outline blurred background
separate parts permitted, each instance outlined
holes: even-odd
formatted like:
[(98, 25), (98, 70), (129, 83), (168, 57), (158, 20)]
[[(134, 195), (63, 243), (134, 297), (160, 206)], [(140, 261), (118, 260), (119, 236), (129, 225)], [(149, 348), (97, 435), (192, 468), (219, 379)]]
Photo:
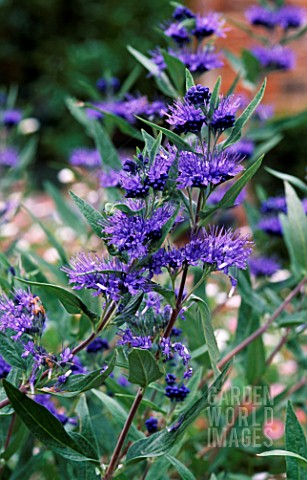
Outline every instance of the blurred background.
[[(1, 72), (0, 85), (6, 87), (13, 85), (18, 86), (18, 105), (27, 109), (28, 113), (38, 119), (41, 125), (36, 166), (33, 171), (38, 185), (42, 176), (51, 176), (55, 165), (64, 165), (72, 148), (90, 144), (82, 129), (69, 114), (64, 100), (67, 95), (82, 98), (93, 89), (98, 78), (103, 74), (118, 76), (122, 82), (137, 63), (125, 48), (129, 44), (145, 53), (164, 41), (157, 27), (168, 20), (173, 8), (167, 0), (142, 0), (119, 0), (115, 2), (110, 0), (76, 0), (69, 2), (62, 0), (27, 0), (0, 0), (0, 52)], [(276, 113), (283, 116), (297, 113), (307, 106), (307, 35), (292, 45), (297, 55), (297, 63), (295, 71), (282, 73), (278, 72), (271, 74), (264, 102), (274, 104)], [(269, 164), (286, 171), (290, 164), (294, 166), (293, 174), (300, 174), (307, 147), (307, 122), (300, 122), (299, 126), (284, 132), (284, 140), (270, 153)], [(216, 10), (224, 13), (228, 19), (244, 21), (244, 10), (255, 2), (240, 0), (235, 2), (228, 0), (195, 0), (186, 3), (195, 11)], [(253, 44), (246, 33), (229, 23), (231, 30), (226, 39), (219, 39), (218, 46), (236, 52)], [(146, 73), (143, 69), (134, 89), (154, 96), (154, 82), (146, 78)], [(223, 89), (227, 89), (235, 75), (227, 65), (219, 72), (223, 77)], [(216, 69), (202, 80), (210, 84), (217, 74)], [(293, 5), (304, 6), (304, 0), (296, 0)], [(287, 162), (286, 168), (282, 168), (282, 162)]]

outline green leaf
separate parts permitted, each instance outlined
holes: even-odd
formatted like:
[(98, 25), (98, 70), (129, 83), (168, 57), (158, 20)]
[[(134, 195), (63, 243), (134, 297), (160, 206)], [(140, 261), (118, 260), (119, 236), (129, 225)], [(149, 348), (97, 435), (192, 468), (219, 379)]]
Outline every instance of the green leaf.
[(179, 94), (182, 94), (184, 86), (185, 80), (186, 68), (184, 64), (176, 57), (170, 54), (166, 51), (162, 49), (162, 54), (165, 62), (171, 79)]
[(232, 128), (228, 137), (223, 144), (223, 149), (233, 144), (239, 140), (241, 136), (242, 130), (244, 126), (247, 122), (261, 101), (263, 97), (266, 85), (266, 79), (265, 79), (260, 89), (257, 93), (254, 98), (251, 102), (236, 121), (233, 128)]
[[(286, 440), (286, 449), (298, 455), (302, 458), (304, 458), (306, 463), (305, 468), (307, 468), (307, 448), (306, 439), (302, 428), (297, 418), (292, 405), (289, 400), (287, 405), (286, 424), (285, 432)], [(286, 458), (287, 472), (287, 480), (293, 480), (300, 479), (302, 480), (307, 478), (307, 472), (303, 472), (299, 464), (296, 459), (290, 458)]]
[(289, 183), (285, 182), (285, 187), (287, 206), (287, 216), (283, 214), (280, 217), (283, 229), (284, 238), (288, 249), (294, 271), (300, 274), (305, 274), (307, 271), (307, 217), (301, 202), (296, 193)]
[[(264, 457), (276, 456), (291, 457), (296, 459), (300, 461), (300, 465), (301, 465), (305, 468), (307, 468), (307, 459), (298, 454), (295, 453), (290, 451), (278, 449), (268, 451), (257, 454), (257, 456)], [(291, 477), (292, 478), (296, 480), (300, 477)], [(289, 478), (291, 478), (290, 477), (286, 477)]]
[(193, 474), (189, 471), (187, 467), (174, 457), (168, 454), (166, 454), (166, 457), (170, 463), (174, 466), (177, 471), (182, 479), (183, 480), (196, 480), (196, 479)]
[(96, 147), (100, 154), (103, 166), (109, 167), (116, 170), (120, 170), (122, 167), (122, 165), (117, 152), (106, 131), (104, 127), (96, 121), (94, 121), (92, 129), (93, 133), (93, 137), (95, 141)]
[(34, 401), (21, 392), (11, 384), (3, 379), (3, 384), (9, 399), (14, 409), (17, 414), (33, 434), (36, 437), (45, 445), (60, 455), (75, 461), (90, 461), (99, 464), (97, 453), (87, 441), (87, 450), (91, 452), (91, 456), (85, 456), (82, 449), (84, 445), (77, 444), (66, 431), (60, 421), (43, 406)]
[(133, 348), (131, 352), (128, 354), (129, 370), (129, 375), (128, 380), (132, 383), (139, 385), (144, 388), (145, 388), (151, 383), (157, 380), (163, 376), (163, 373), (160, 369), (155, 358), (152, 353), (147, 350), (142, 349), (138, 348)]
[(286, 44), (293, 41), (298, 39), (305, 35), (307, 31), (307, 26), (304, 26), (304, 27), (295, 33), (291, 35), (288, 35), (283, 38), (280, 40), (280, 44)]
[(25, 360), (21, 356), (23, 349), (18, 342), (12, 340), (4, 334), (5, 333), (0, 332), (0, 353), (4, 360), (12, 366), (17, 367), (24, 370), (26, 366)]
[(143, 300), (143, 294), (142, 290), (135, 295), (133, 295), (127, 304), (124, 308), (120, 313), (120, 314), (115, 317), (113, 321), (116, 323), (122, 322), (123, 323), (127, 321), (127, 319), (135, 314), (140, 306)]
[(168, 289), (162, 286), (163, 285), (155, 284), (154, 281), (151, 285), (153, 291), (154, 291), (158, 293), (165, 298), (169, 305), (173, 308), (175, 308), (176, 298), (174, 291), (170, 289)]
[(211, 116), (216, 108), (217, 108), (219, 101), (219, 95), (221, 84), (221, 77), (220, 75), (217, 79), (215, 84), (211, 95), (210, 100), (209, 117), (211, 117)]
[(141, 140), (142, 140), (142, 137), (138, 130), (130, 124), (123, 118), (113, 113), (100, 108), (94, 108), (94, 105), (92, 108), (102, 113), (106, 119), (110, 119), (118, 128), (124, 134), (136, 139)]
[(242, 59), (245, 72), (245, 78), (252, 83), (255, 84), (257, 83), (259, 76), (261, 72), (261, 66), (259, 61), (258, 60), (249, 50), (243, 49), (242, 54)]
[[(61, 396), (71, 397), (95, 388), (99, 388), (110, 375), (115, 368), (116, 360), (117, 353), (115, 352), (112, 357), (106, 370), (102, 374), (102, 369), (100, 368), (88, 374), (82, 374), (70, 375), (65, 383), (62, 388), (64, 389), (57, 393)], [(51, 394), (54, 392), (50, 392)]]
[[(125, 409), (113, 398), (100, 391), (94, 389), (92, 393), (99, 399), (110, 413), (112, 417), (121, 428), (124, 424), (127, 418), (128, 413), (126, 409)], [(129, 432), (129, 436), (132, 440), (136, 440), (144, 438), (144, 434), (140, 431), (132, 424)]]
[(84, 234), (84, 229), (82, 224), (81, 224), (79, 215), (73, 211), (73, 210), (69, 205), (60, 191), (50, 182), (46, 182), (45, 187), (47, 192), (51, 197), (54, 201), (57, 209), (57, 211), (62, 220), (64, 224), (73, 228), (79, 234)]
[(158, 152), (161, 145), (162, 137), (162, 132), (160, 132), (157, 138), (155, 138), (142, 129), (142, 135), (145, 143), (145, 147), (150, 160), (150, 165), (152, 164)]
[(177, 443), (178, 439), (193, 422), (205, 408), (211, 408), (215, 404), (214, 399), (220, 391), (224, 383), (229, 367), (229, 363), (224, 369), (219, 377), (215, 381), (210, 388), (202, 392), (202, 397), (195, 402), (181, 414), (171, 426), (159, 432), (153, 434), (149, 437), (138, 441), (131, 446), (127, 453), (126, 462), (148, 457), (156, 457), (164, 455), (170, 451), (173, 446)]
[(186, 76), (186, 91), (187, 91), (195, 85), (194, 79), (191, 73), (188, 69), (185, 70)]
[(92, 422), (89, 411), (85, 394), (83, 393), (80, 397), (79, 401), (75, 410), (79, 417), (80, 433), (93, 445), (98, 452), (98, 443), (93, 429)]
[(90, 226), (94, 232), (99, 238), (103, 238), (101, 221), (102, 223), (105, 219), (104, 215), (99, 212), (84, 200), (72, 192), (69, 192), (72, 198)]
[(88, 308), (83, 302), (80, 298), (71, 292), (59, 286), (51, 284), (46, 283), (34, 282), (23, 279), (16, 277), (17, 280), (28, 285), (32, 286), (36, 286), (43, 289), (56, 297), (62, 304), (67, 312), (71, 314), (79, 314), (84, 313), (93, 323), (99, 319), (98, 315), (90, 310)]
[(266, 171), (270, 173), (272, 175), (284, 181), (288, 182), (292, 184), (296, 187), (300, 189), (303, 193), (307, 194), (307, 185), (303, 181), (296, 177), (292, 175), (285, 173), (277, 171), (268, 167), (264, 167)]
[(137, 118), (146, 124), (159, 131), (160, 131), (168, 138), (180, 149), (184, 151), (193, 151), (192, 147), (180, 137), (180, 136), (173, 132), (161, 126), (142, 118), (143, 117), (136, 116), (136, 119)]
[(220, 354), (217, 343), (212, 323), (211, 313), (209, 308), (206, 302), (200, 298), (192, 295), (190, 300), (196, 303), (200, 316), (203, 327), (204, 334), (210, 360), (210, 363), (215, 376), (216, 377), (221, 373), (217, 365), (220, 358)]
[(164, 94), (171, 97), (176, 98), (178, 94), (171, 84), (169, 79), (165, 73), (160, 71), (158, 67), (154, 62), (137, 50), (130, 46), (126, 47), (130, 53), (152, 74), (155, 78), (157, 85)]
[(93, 121), (88, 118), (86, 113), (83, 109), (83, 103), (72, 97), (67, 97), (66, 99), (66, 103), (67, 107), (71, 114), (86, 130), (89, 135), (91, 135), (92, 129), (92, 122)]

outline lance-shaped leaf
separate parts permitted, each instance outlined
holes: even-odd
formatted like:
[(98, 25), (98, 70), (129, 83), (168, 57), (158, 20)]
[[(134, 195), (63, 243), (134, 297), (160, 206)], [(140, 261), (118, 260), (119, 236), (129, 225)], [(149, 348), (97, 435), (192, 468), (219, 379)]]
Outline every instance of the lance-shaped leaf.
[(195, 476), (192, 473), (186, 466), (174, 457), (168, 454), (165, 455), (167, 459), (173, 466), (177, 471), (182, 479), (183, 480), (196, 480)]
[(132, 383), (139, 385), (144, 388), (145, 388), (151, 383), (157, 380), (163, 376), (163, 373), (160, 369), (155, 358), (152, 353), (146, 350), (138, 348), (133, 348), (131, 352), (128, 354), (129, 370), (129, 375), (128, 380)]
[(100, 154), (103, 166), (106, 166), (111, 168), (121, 170), (122, 165), (117, 152), (106, 131), (98, 122), (94, 122), (92, 127), (93, 135), (95, 142), (97, 148)]
[(186, 89), (187, 91), (195, 85), (194, 79), (191, 73), (188, 69), (185, 70), (186, 74)]
[[(306, 463), (304, 468), (307, 468), (307, 447), (306, 438), (303, 430), (297, 418), (292, 405), (290, 401), (288, 401), (287, 408), (285, 434), (286, 432), (286, 446), (287, 450), (292, 452), (304, 458)], [(302, 479), (303, 480), (307, 478), (307, 471), (303, 472), (303, 471), (297, 459), (286, 457), (287, 473), (287, 479), (290, 480)]]
[(168, 129), (149, 121), (141, 117), (137, 116), (135, 117), (139, 119), (139, 120), (152, 127), (152, 128), (162, 132), (168, 139), (172, 141), (174, 145), (175, 145), (180, 149), (186, 151), (193, 151), (193, 148), (178, 135), (172, 131), (168, 130)]
[[(61, 391), (56, 393), (56, 395), (61, 396), (72, 397), (80, 394), (94, 388), (99, 388), (110, 375), (114, 369), (116, 362), (117, 352), (115, 352), (112, 357), (107, 367), (104, 371), (100, 368), (88, 374), (82, 374), (70, 375), (67, 380), (63, 386)], [(47, 392), (50, 393), (54, 392)]]
[(300, 189), (304, 194), (307, 194), (307, 184), (298, 178), (292, 175), (290, 175), (286, 173), (277, 171), (268, 167), (264, 167), (266, 171), (277, 178), (292, 184), (296, 187)]
[(173, 83), (179, 94), (182, 94), (185, 80), (185, 72), (186, 68), (184, 64), (176, 57), (170, 54), (166, 51), (162, 49), (162, 54), (167, 67), (168, 72), (171, 79)]
[(70, 195), (90, 226), (94, 232), (98, 237), (103, 238), (102, 229), (101, 223), (105, 218), (103, 214), (99, 212), (84, 200), (72, 192), (70, 192)]
[[(288, 457), (296, 459), (299, 463), (304, 469), (307, 469), (307, 458), (305, 458), (298, 454), (287, 450), (277, 449), (273, 449), (275, 450), (266, 451), (256, 455), (262, 457), (279, 456)], [(295, 477), (291, 477), (292, 480), (292, 478), (296, 480), (300, 479), (301, 478), (297, 476)], [(291, 478), (287, 476), (288, 480), (289, 479)]]
[(14, 409), (17, 414), (29, 429), (33, 435), (37, 438), (47, 447), (64, 457), (76, 461), (90, 461), (99, 464), (97, 453), (88, 441), (83, 436), (81, 442), (79, 437), (78, 443), (67, 433), (61, 422), (44, 407), (28, 397), (4, 379), (3, 384), (9, 399)]
[(178, 440), (178, 439), (194, 421), (205, 408), (210, 408), (214, 406), (216, 397), (220, 391), (225, 381), (229, 367), (229, 363), (209, 389), (206, 389), (203, 393), (201, 398), (195, 402), (181, 414), (171, 426), (159, 432), (152, 434), (149, 438), (141, 439), (133, 444), (128, 451), (126, 459), (127, 462), (148, 457), (155, 457), (167, 454)]
[(240, 116), (236, 121), (234, 126), (231, 130), (230, 134), (224, 143), (222, 148), (225, 148), (233, 144), (239, 140), (241, 136), (242, 130), (245, 125), (261, 101), (263, 97), (266, 85), (266, 78), (261, 87), (253, 99)]
[(217, 343), (212, 322), (211, 313), (209, 308), (206, 302), (200, 298), (193, 295), (191, 297), (191, 301), (195, 302), (199, 311), (200, 317), (202, 323), (205, 340), (208, 348), (208, 352), (210, 360), (211, 366), (215, 376), (218, 376), (220, 373), (217, 364), (220, 358), (220, 354)]
[(71, 292), (59, 286), (51, 284), (46, 283), (34, 282), (23, 279), (16, 277), (16, 280), (31, 286), (35, 286), (45, 290), (56, 297), (60, 301), (67, 312), (71, 314), (79, 314), (84, 313), (90, 320), (94, 322), (98, 320), (98, 315), (90, 310), (80, 298)]
[(219, 100), (219, 93), (221, 85), (221, 77), (219, 76), (215, 84), (211, 95), (210, 100), (209, 116), (211, 117), (211, 116), (216, 108), (217, 108)]
[(306, 274), (307, 270), (307, 218), (303, 206), (294, 189), (285, 181), (285, 186), (287, 206), (287, 216), (283, 214), (280, 217), (282, 224), (284, 237), (289, 253), (291, 259), (292, 267), (296, 273), (302, 274)]

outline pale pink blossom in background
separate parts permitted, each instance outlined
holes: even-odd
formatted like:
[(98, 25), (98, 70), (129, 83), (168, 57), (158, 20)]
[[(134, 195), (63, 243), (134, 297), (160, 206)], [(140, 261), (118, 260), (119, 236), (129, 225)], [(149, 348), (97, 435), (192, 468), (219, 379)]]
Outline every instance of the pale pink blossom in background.
[(297, 362), (294, 360), (287, 360), (279, 365), (279, 373), (282, 375), (291, 375), (297, 372), (298, 366), (297, 367)]
[(273, 419), (273, 421), (269, 421), (264, 424), (263, 428), (263, 432), (266, 437), (272, 440), (277, 440), (283, 437), (284, 433), (285, 425), (283, 421), (279, 419)]
[(270, 385), (270, 396), (273, 398), (280, 394), (285, 388), (285, 386), (283, 384), (279, 383), (274, 383)]

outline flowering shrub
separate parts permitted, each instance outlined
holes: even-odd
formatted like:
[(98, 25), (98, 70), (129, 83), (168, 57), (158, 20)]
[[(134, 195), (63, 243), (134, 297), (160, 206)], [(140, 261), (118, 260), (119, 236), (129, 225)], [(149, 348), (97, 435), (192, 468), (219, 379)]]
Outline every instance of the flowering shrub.
[[(1, 468), (18, 479), (25, 470), (42, 473), (46, 462), (55, 478), (172, 478), (175, 469), (182, 478), (250, 478), (231, 458), (239, 448), (250, 460), (245, 471), (270, 470), (270, 464), (254, 456), (286, 456), (288, 478), (298, 478), (306, 469), (306, 440), (291, 401), (287, 405), (285, 449), (272, 449), (273, 443), (281, 438), (282, 419), (273, 417), (290, 395), (296, 407), (304, 408), (305, 377), (295, 366), (305, 364), (303, 334), (306, 327), (306, 300), (302, 294), (307, 281), (307, 234), (306, 201), (301, 201), (291, 184), (306, 193), (306, 184), (297, 178), (272, 172), (285, 180), (285, 197), (265, 198), (257, 215), (247, 204), (247, 211), (253, 220), (250, 231), (219, 224), (219, 215), (226, 214), (245, 198), (244, 188), (260, 167), (263, 158), (250, 138), (240, 138), (248, 123), (259, 125), (259, 106), (265, 90), (265, 79), (249, 103), (242, 101), (233, 89), (221, 95), (221, 77), (211, 89), (194, 80), (195, 75), (220, 66), (208, 37), (223, 37), (227, 29), (219, 14), (196, 15), (182, 5), (175, 6), (173, 20), (162, 29), (173, 45), (167, 50), (156, 50), (150, 59), (131, 48), (132, 54), (146, 66), (163, 93), (173, 98), (155, 104), (159, 116), (155, 124), (153, 103), (142, 97), (113, 98), (119, 89), (116, 80), (99, 79), (97, 87), (113, 99), (96, 103), (68, 101), (69, 108), (96, 142), (96, 150), (79, 149), (71, 154), (70, 165), (99, 175), (107, 199), (97, 209), (72, 190), (71, 195), (77, 211), (53, 187), (49, 190), (63, 218), (82, 235), (88, 225), (92, 229), (81, 250), (68, 261), (66, 252), (52, 233), (43, 226), (62, 263), (56, 267), (35, 256), (21, 254), (20, 260), (12, 260), (18, 251), (1, 256), (0, 336), (1, 413), (6, 430)], [(271, 17), (261, 8), (248, 11), (250, 23), (272, 29), (277, 25), (286, 31), (301, 26), (301, 15), (297, 10), (277, 9)], [(287, 277), (272, 283), (269, 279), (281, 270), (277, 258), (265, 258), (258, 235), (281, 235), (288, 252)], [(140, 145), (127, 158), (120, 158), (107, 133), (107, 120), (111, 120), (127, 134), (136, 135)], [(293, 376), (275, 398), (269, 390), (277, 376), (274, 361), (286, 345), (296, 361), (288, 366)], [(231, 302), (240, 299), (237, 318), (229, 318)], [(264, 342), (273, 330), (284, 329), (275, 343)], [(211, 319), (225, 315), (227, 328), (217, 328)], [(94, 234), (96, 249), (86, 248)], [(277, 474), (283, 472), (280, 463), (272, 463)], [(23, 466), (23, 459), (30, 450), (34, 454)], [(272, 146), (260, 144), (260, 151), (267, 152)], [(32, 434), (25, 440), (24, 424)], [(147, 127), (139, 132), (136, 121)]]

